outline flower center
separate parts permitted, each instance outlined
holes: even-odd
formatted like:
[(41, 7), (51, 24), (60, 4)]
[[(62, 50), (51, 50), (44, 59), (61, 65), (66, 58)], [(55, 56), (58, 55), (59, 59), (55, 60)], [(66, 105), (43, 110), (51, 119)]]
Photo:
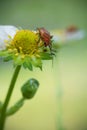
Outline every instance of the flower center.
[(31, 31), (27, 30), (22, 30), (18, 31), (14, 37), (14, 38), (11, 42), (11, 44), (12, 48), (16, 48), (19, 53), (22, 52), (24, 54), (34, 54), (38, 49), (38, 39), (39, 39), (38, 35)]

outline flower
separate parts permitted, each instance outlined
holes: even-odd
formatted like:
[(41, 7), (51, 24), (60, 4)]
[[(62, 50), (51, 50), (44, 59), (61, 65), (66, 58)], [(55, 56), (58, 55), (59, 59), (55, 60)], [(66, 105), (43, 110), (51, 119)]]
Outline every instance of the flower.
[(44, 42), (41, 39), (37, 31), (33, 31), (24, 29), (19, 29), (13, 26), (0, 26), (1, 29), (2, 27), (2, 30), (0, 30), (3, 35), (2, 37), (2, 41), (0, 43), (0, 56), (4, 56), (4, 61), (6, 61), (13, 60), (14, 66), (21, 65), (23, 65), (24, 68), (29, 68), (27, 69), (33, 70), (33, 66), (38, 67), (41, 69), (42, 69), (42, 60), (51, 60), (53, 59), (53, 55), (50, 51), (50, 48), (48, 46), (44, 46)]

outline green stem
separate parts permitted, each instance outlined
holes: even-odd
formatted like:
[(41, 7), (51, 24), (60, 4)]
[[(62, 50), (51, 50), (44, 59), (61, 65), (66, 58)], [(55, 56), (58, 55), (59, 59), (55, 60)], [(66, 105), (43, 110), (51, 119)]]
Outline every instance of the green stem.
[(0, 130), (4, 130), (4, 128), (6, 117), (6, 110), (8, 106), (12, 93), (13, 90), (18, 76), (21, 66), (17, 66), (14, 72), (10, 85), (8, 90), (7, 95), (5, 99), (5, 101), (3, 105), (2, 111), (0, 117)]

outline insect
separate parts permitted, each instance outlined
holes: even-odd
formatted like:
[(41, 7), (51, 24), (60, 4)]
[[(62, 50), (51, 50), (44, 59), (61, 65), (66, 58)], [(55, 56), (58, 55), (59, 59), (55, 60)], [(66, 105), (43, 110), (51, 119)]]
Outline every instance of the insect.
[(50, 50), (52, 50), (52, 41), (51, 40), (53, 36), (50, 35), (50, 34), (45, 28), (41, 27), (42, 28), (37, 28), (40, 38), (39, 41), (41, 39), (44, 43), (45, 48), (46, 47), (49, 46)]

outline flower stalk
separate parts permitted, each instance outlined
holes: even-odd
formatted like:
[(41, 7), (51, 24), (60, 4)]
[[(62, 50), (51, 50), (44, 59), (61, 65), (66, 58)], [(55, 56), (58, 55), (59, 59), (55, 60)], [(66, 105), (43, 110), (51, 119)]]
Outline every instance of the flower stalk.
[(15, 85), (19, 72), (21, 68), (21, 66), (17, 66), (14, 72), (10, 85), (8, 90), (7, 95), (5, 99), (5, 101), (3, 105), (2, 110), (0, 117), (0, 130), (4, 130), (4, 126), (6, 119), (6, 112), (10, 99)]

